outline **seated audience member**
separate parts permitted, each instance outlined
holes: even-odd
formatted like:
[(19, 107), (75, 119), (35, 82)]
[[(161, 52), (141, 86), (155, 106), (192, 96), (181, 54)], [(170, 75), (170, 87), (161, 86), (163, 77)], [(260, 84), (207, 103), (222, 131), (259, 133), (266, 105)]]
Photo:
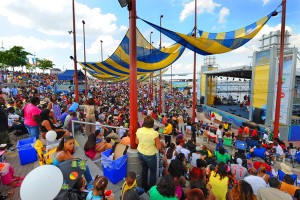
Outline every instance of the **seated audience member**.
[(161, 179), (156, 186), (154, 186), (149, 190), (150, 200), (157, 200), (161, 199), (168, 200), (178, 200), (176, 196), (175, 195), (175, 189), (174, 178), (170, 175), (164, 175)]
[(45, 140), (46, 136), (46, 134), (47, 132), (52, 130), (56, 132), (57, 134), (56, 140), (57, 138), (57, 140), (63, 137), (65, 137), (70, 136), (70, 132), (67, 130), (59, 128), (56, 128), (53, 123), (51, 119), (53, 119), (54, 123), (56, 122), (55, 116), (54, 116), (53, 112), (48, 109), (44, 109), (40, 114), (40, 128), (42, 135), (42, 136)]
[(174, 177), (181, 178), (179, 177), (184, 176), (188, 169), (185, 163), (186, 161), (185, 157), (183, 153), (179, 153), (176, 158), (177, 159), (172, 160), (169, 166), (168, 171), (170, 174), (171, 175)]
[[(67, 119), (65, 120), (67, 120), (66, 129), (71, 132), (72, 130), (72, 121), (78, 121), (77, 114), (76, 112), (72, 112), (71, 114), (70, 112), (70, 117)], [(74, 123), (74, 134), (78, 131), (80, 130), (80, 124), (76, 123)]]
[(61, 189), (61, 190), (58, 195), (53, 199), (55, 200), (82, 200), (86, 199), (87, 193), (85, 189), (86, 185), (86, 181), (84, 177), (80, 177), (74, 185), (73, 188), (69, 189), (70, 190)]
[(214, 196), (220, 200), (224, 200), (226, 199), (226, 195), (228, 191), (229, 182), (229, 178), (227, 172), (227, 170), (228, 166), (223, 162), (222, 162), (218, 164), (216, 168), (216, 171), (211, 172), (208, 184), (210, 184), (212, 188), (211, 189), (212, 192)]
[(232, 195), (234, 200), (255, 200), (257, 199), (255, 194), (253, 192), (251, 185), (247, 182), (243, 180), (240, 180), (239, 183), (234, 186), (232, 190)]
[(86, 200), (103, 200), (101, 199), (110, 200), (114, 200), (114, 195), (110, 195), (109, 197), (106, 197), (105, 193), (108, 184), (108, 180), (107, 178), (103, 176), (98, 176), (98, 174), (95, 178), (94, 182), (94, 186), (92, 190), (92, 191), (89, 192), (86, 198)]
[(201, 159), (197, 159), (196, 162), (197, 165), (191, 168), (189, 175), (190, 181), (190, 182), (194, 180), (200, 180), (204, 182), (206, 182), (206, 172), (205, 167), (206, 169), (207, 165), (205, 161)]
[(273, 177), (269, 179), (269, 184), (270, 188), (259, 188), (257, 194), (257, 199), (260, 200), (291, 200), (293, 199), (291, 195), (287, 193), (283, 192), (279, 190), (280, 186), (280, 182), (277, 178)]
[(248, 172), (246, 168), (242, 166), (243, 161), (241, 160), (243, 159), (238, 158), (237, 161), (238, 164), (232, 164), (230, 165), (231, 169), (231, 173), (234, 175), (235, 175), (237, 181), (243, 180), (245, 176), (246, 177), (248, 174)]
[(129, 146), (130, 144), (130, 137), (128, 131), (126, 131), (121, 139), (120, 143), (124, 145)]
[(142, 195), (144, 193), (144, 189), (143, 188), (139, 188), (137, 185), (136, 178), (136, 173), (131, 171), (127, 173), (127, 176), (124, 183), (122, 187), (121, 194), (122, 198), (124, 196), (125, 192), (129, 191), (127, 190), (132, 190), (136, 192), (138, 195)]
[(17, 176), (16, 177), (15, 172), (13, 168), (9, 163), (4, 162), (2, 163), (1, 161), (0, 166), (0, 176), (2, 185), (8, 185), (14, 187), (12, 188), (19, 187), (20, 187), (24, 178), (25, 177)]
[(90, 134), (84, 146), (84, 150), (86, 155), (87, 156), (92, 160), (96, 160), (101, 157), (101, 153), (105, 151), (106, 146), (105, 142), (101, 138), (100, 131), (98, 130), (96, 130), (94, 134)]
[(189, 192), (187, 194), (186, 200), (205, 200), (206, 198), (204, 196), (203, 191), (197, 188), (196, 188), (189, 190)]
[(105, 150), (111, 149), (112, 148), (111, 139), (110, 137), (106, 137), (105, 140), (106, 141), (105, 144)]
[(262, 164), (259, 168), (258, 176), (264, 179), (267, 184), (268, 184), (268, 179), (269, 181), (270, 176), (271, 175), (267, 174), (267, 168), (263, 165)]
[(217, 161), (220, 162), (228, 163), (231, 159), (231, 156), (227, 153), (225, 152), (225, 148), (222, 146), (220, 146), (218, 150), (220, 151), (216, 151), (215, 154)]
[(281, 182), (280, 189), (279, 187), (280, 190), (289, 194), (293, 197), (297, 199), (300, 199), (300, 188), (294, 185), (294, 181), (293, 177), (287, 174), (284, 175), (284, 180), (285, 181)]
[(250, 184), (255, 195), (256, 195), (259, 188), (266, 188), (267, 186), (267, 185), (263, 178), (257, 176), (258, 174), (257, 170), (253, 167), (249, 169), (249, 171), (250, 175), (247, 176), (243, 179)]

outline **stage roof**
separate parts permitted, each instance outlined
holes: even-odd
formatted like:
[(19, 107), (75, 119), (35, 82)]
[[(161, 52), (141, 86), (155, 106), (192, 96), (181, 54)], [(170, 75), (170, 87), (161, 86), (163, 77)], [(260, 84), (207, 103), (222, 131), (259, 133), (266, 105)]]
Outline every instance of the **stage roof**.
[(229, 77), (240, 78), (251, 79), (252, 75), (252, 70), (251, 66), (238, 66), (240, 67), (235, 67), (224, 69), (209, 71), (204, 71), (203, 73), (207, 75), (218, 76)]

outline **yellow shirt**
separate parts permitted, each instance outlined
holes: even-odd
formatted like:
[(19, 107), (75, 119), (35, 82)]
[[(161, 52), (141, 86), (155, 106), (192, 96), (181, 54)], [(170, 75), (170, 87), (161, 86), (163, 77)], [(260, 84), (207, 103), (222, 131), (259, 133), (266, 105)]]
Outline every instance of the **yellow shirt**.
[(157, 148), (155, 144), (155, 138), (159, 137), (158, 136), (158, 132), (151, 128), (142, 127), (137, 130), (136, 135), (139, 142), (137, 149), (141, 154), (149, 156), (154, 155), (158, 152)]
[(221, 180), (220, 179), (220, 175), (215, 172), (212, 172), (209, 179), (209, 183), (212, 187), (212, 191), (215, 196), (220, 200), (226, 200), (226, 196), (228, 189), (228, 184), (229, 180), (228, 177), (226, 177)]
[(165, 128), (164, 132), (162, 133), (167, 134), (168, 134), (168, 135), (172, 133), (173, 128), (171, 123), (169, 123)]
[(223, 128), (226, 129), (228, 129), (229, 125), (230, 124), (225, 123), (224, 125), (223, 123)]

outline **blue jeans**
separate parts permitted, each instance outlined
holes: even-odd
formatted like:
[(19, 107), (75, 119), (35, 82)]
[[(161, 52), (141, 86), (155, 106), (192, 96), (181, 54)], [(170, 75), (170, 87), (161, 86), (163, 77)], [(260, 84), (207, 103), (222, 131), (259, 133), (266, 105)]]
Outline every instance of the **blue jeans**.
[(39, 139), (40, 131), (39, 130), (39, 126), (30, 126), (25, 124), (25, 126), (31, 138), (32, 137), (36, 137), (34, 138)]
[[(156, 155), (149, 156), (141, 154), (142, 153), (138, 152), (138, 155), (140, 159), (142, 166), (142, 189), (143, 187), (146, 192), (153, 186), (156, 185), (156, 181), (157, 163), (157, 159)], [(150, 176), (149, 185), (148, 182), (148, 171), (150, 168)]]
[(86, 170), (84, 174), (84, 176), (87, 182), (88, 183), (93, 180), (90, 170), (88, 165), (86, 165)]
[(223, 146), (222, 142), (222, 138), (218, 138), (219, 143), (216, 145), (216, 149), (214, 150), (218, 151), (218, 148), (221, 146)]

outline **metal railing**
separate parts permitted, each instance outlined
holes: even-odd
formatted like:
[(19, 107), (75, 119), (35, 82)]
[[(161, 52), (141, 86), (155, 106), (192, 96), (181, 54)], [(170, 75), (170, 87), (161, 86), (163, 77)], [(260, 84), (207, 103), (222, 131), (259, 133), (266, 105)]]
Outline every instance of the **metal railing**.
[(100, 123), (100, 125), (95, 123), (85, 122), (76, 120), (72, 120), (72, 133), (73, 137), (75, 133), (74, 125), (75, 123), (80, 124), (94, 125), (95, 126), (104, 127), (118, 129), (129, 130), (129, 128), (120, 127), (105, 125), (101, 125)]

